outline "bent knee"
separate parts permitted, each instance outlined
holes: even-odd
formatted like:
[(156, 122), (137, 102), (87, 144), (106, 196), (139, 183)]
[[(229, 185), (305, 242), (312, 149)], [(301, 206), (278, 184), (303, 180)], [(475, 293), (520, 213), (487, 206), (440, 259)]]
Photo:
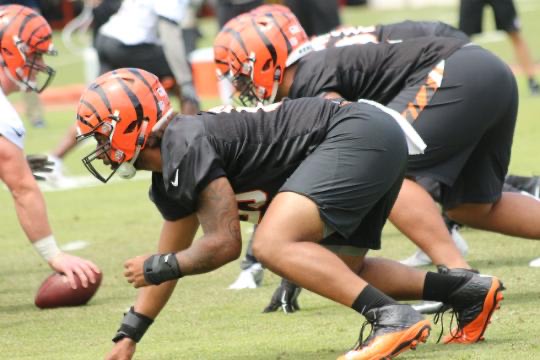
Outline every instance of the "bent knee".
[(269, 259), (271, 259), (275, 251), (275, 246), (278, 244), (273, 243), (272, 238), (267, 232), (263, 231), (259, 231), (255, 231), (254, 239), (252, 244), (252, 248), (253, 254), (262, 264), (266, 264)]
[(463, 224), (468, 224), (482, 218), (489, 216), (494, 204), (490, 203), (482, 204), (474, 204), (469, 203), (465, 204), (462, 204), (456, 207), (446, 211), (449, 218), (454, 221)]

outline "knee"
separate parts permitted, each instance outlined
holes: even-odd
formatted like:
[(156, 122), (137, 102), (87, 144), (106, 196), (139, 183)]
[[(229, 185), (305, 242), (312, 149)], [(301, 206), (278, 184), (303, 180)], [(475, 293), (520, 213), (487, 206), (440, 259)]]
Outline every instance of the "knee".
[(267, 257), (271, 250), (269, 249), (267, 236), (263, 233), (256, 231), (254, 237), (252, 248), (253, 254), (258, 261), (265, 265), (266, 265), (266, 261)]
[(463, 224), (468, 224), (472, 221), (488, 217), (494, 204), (463, 204), (451, 209), (446, 211), (449, 218), (454, 221)]

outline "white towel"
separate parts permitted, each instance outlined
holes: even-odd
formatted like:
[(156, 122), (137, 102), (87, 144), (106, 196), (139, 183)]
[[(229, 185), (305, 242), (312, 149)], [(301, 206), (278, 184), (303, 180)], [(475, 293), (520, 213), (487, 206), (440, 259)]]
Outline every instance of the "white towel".
[(396, 121), (403, 131), (405, 135), (408, 147), (408, 151), (409, 155), (423, 154), (426, 147), (425, 143), (420, 136), (409, 122), (400, 114), (396, 111), (371, 100), (361, 99), (357, 101), (361, 103), (366, 103), (374, 106), (385, 112), (393, 117)]

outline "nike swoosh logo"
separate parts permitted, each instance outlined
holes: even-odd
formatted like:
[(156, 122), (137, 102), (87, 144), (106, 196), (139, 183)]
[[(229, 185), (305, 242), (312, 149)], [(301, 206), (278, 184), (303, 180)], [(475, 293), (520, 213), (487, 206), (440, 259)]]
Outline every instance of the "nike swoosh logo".
[(171, 184), (176, 187), (178, 186), (178, 179), (179, 169), (176, 170), (175, 178), (172, 182), (171, 180)]
[(18, 130), (14, 129), (13, 130), (16, 134), (18, 137), (22, 137), (23, 136), (23, 132), (19, 132)]

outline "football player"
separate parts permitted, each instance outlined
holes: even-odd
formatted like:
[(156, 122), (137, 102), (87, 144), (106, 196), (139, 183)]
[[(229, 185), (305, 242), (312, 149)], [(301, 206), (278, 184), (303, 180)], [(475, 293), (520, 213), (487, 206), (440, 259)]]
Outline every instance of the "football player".
[(264, 15), (245, 26), (238, 34), (242, 47), (236, 41), (230, 44), (230, 70), (235, 83), (242, 84), (242, 97), (247, 100), (272, 102), (285, 96), (293, 98), (309, 96), (340, 96), (350, 100), (368, 98), (385, 104), (404, 115), (426, 141), (428, 147), (425, 154), (410, 158), (407, 177), (390, 217), (394, 224), (426, 252), (434, 262), (456, 268), (470, 268), (452, 242), (433, 201), (423, 189), (415, 183), (415, 178), (427, 176), (441, 183), (442, 203), (451, 219), (468, 226), (531, 239), (540, 239), (540, 228), (534, 220), (540, 213), (540, 204), (536, 200), (520, 194), (501, 192), (508, 166), (518, 103), (517, 90), (513, 74), (501, 60), (486, 50), (461, 39), (434, 37), (417, 38), (395, 43), (368, 44), (335, 48), (314, 52), (297, 59), (288, 30), (294, 29), (294, 42), (298, 37), (298, 25), (283, 27), (278, 19)]
[[(52, 41), (52, 31), (46, 20), (32, 9), (18, 5), (0, 6), (0, 40), (2, 44), (0, 52), (0, 106), (1, 110), (0, 129), (0, 180), (5, 183), (12, 195), (19, 222), (28, 239), (53, 270), (66, 275), (72, 288), (77, 288), (77, 276), (83, 287), (87, 287), (89, 282), (94, 283), (99, 270), (95, 264), (90, 261), (65, 253), (59, 249), (47, 218), (46, 204), (30, 168), (24, 155), (24, 146), (25, 130), (20, 118), (6, 96), (11, 93), (19, 91), (26, 92), (32, 91), (38, 93), (44, 90), (49, 84), (56, 72), (46, 64), (43, 57), (56, 54)], [(31, 157), (28, 162), (39, 170), (46, 169), (47, 162), (42, 158)]]
[[(115, 344), (106, 359), (131, 359), (141, 338), (164, 306), (180, 278), (208, 272), (238, 258), (241, 252), (240, 220), (259, 223), (253, 247), (255, 255), (271, 270), (312, 291), (363, 314), (374, 327), (369, 339), (360, 339), (357, 347), (346, 355), (346, 359), (392, 357), (426, 340), (431, 324), (408, 305), (399, 304), (386, 294), (401, 298), (420, 298), (443, 301), (457, 313), (459, 327), (444, 339), (448, 342), (475, 342), (481, 338), (492, 314), (502, 299), (502, 285), (496, 277), (481, 277), (470, 272), (455, 276), (423, 272), (389, 260), (364, 258), (367, 250), (379, 248), (382, 227), (401, 186), (407, 160), (407, 152), (424, 148), (417, 134), (405, 125), (400, 115), (374, 102), (349, 103), (341, 100), (330, 101), (319, 98), (288, 100), (264, 107), (237, 109), (227, 106), (193, 116), (172, 116), (166, 93), (155, 76), (139, 69), (119, 69), (101, 76), (82, 95), (77, 114), (80, 139), (92, 137), (97, 141), (97, 148), (83, 159), (84, 166), (101, 181), (106, 182), (116, 173), (125, 178), (133, 177), (137, 169), (152, 171), (151, 198), (164, 218), (157, 254), (126, 260), (124, 275), (139, 291), (135, 304), (126, 314), (113, 340)], [(197, 242), (192, 241), (200, 224), (204, 234)]]

